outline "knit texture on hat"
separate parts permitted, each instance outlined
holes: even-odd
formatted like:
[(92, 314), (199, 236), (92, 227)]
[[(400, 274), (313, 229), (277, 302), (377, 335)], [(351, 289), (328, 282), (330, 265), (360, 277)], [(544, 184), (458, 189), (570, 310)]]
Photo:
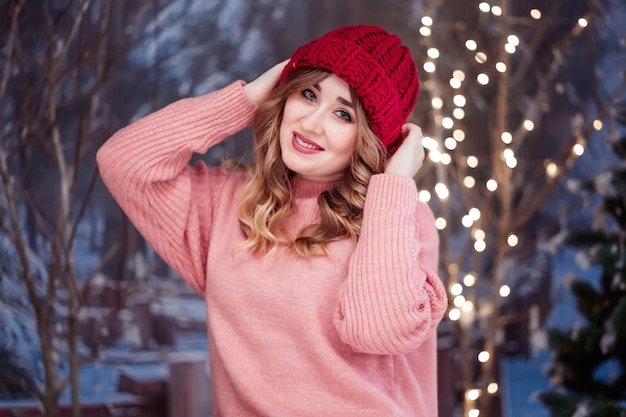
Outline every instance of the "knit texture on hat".
[(369, 125), (390, 154), (394, 153), (402, 142), (401, 127), (406, 121), (416, 102), (419, 89), (419, 81), (416, 66), (409, 49), (401, 43), (400, 38), (376, 26), (357, 25), (338, 28), (317, 39), (298, 48), (283, 71), (281, 81), (297, 70), (307, 68), (318, 68), (330, 71), (343, 80), (355, 90), (356, 94), (362, 102), (367, 113)]

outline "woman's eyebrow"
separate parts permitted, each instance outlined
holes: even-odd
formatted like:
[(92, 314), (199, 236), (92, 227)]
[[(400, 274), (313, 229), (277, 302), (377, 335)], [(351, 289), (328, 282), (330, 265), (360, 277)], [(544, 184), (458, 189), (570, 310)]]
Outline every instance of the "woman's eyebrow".
[[(342, 97), (337, 97), (337, 101), (348, 107), (353, 108), (353, 104), (348, 100)], [(319, 84), (314, 84), (313, 87), (319, 91), (322, 92), (322, 88), (321, 87)]]

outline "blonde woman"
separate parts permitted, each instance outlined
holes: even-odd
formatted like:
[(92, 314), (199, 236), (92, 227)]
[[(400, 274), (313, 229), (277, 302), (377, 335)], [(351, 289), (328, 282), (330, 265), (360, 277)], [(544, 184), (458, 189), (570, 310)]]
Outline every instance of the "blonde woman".
[[(341, 27), (297, 49), (291, 59), (275, 66), (249, 84), (240, 80), (222, 89), (200, 97), (181, 100), (120, 130), (99, 150), (97, 158), (102, 178), (124, 211), (151, 245), (206, 301), (213, 404), (215, 416), (437, 416), (436, 327), (448, 306), (445, 291), (437, 275), (438, 239), (431, 210), (417, 200), (414, 179), (424, 159), (420, 128), (406, 121), (416, 101), (419, 85), (415, 62), (399, 38), (374, 25)], [(201, 153), (252, 123), (256, 158), (249, 168), (232, 170), (189, 163), (193, 153)]]

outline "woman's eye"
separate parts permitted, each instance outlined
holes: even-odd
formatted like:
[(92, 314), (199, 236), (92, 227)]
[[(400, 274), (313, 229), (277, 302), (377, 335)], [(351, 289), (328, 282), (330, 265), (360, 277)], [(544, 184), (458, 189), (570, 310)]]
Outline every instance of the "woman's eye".
[(310, 101), (314, 101), (316, 100), (316, 96), (314, 92), (309, 89), (305, 89), (302, 93), (305, 98)]
[(337, 116), (346, 121), (351, 122), (352, 122), (352, 117), (349, 112), (348, 112), (344, 110), (337, 110), (336, 112)]

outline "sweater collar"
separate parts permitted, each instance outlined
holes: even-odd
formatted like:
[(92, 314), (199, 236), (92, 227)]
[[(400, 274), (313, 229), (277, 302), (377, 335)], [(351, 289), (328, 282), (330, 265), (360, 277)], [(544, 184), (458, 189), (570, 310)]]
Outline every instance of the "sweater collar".
[(324, 191), (336, 186), (341, 182), (337, 181), (333, 181), (329, 182), (304, 179), (300, 177), (294, 176), (291, 180), (292, 192), (292, 196), (297, 199), (304, 198), (315, 198)]

